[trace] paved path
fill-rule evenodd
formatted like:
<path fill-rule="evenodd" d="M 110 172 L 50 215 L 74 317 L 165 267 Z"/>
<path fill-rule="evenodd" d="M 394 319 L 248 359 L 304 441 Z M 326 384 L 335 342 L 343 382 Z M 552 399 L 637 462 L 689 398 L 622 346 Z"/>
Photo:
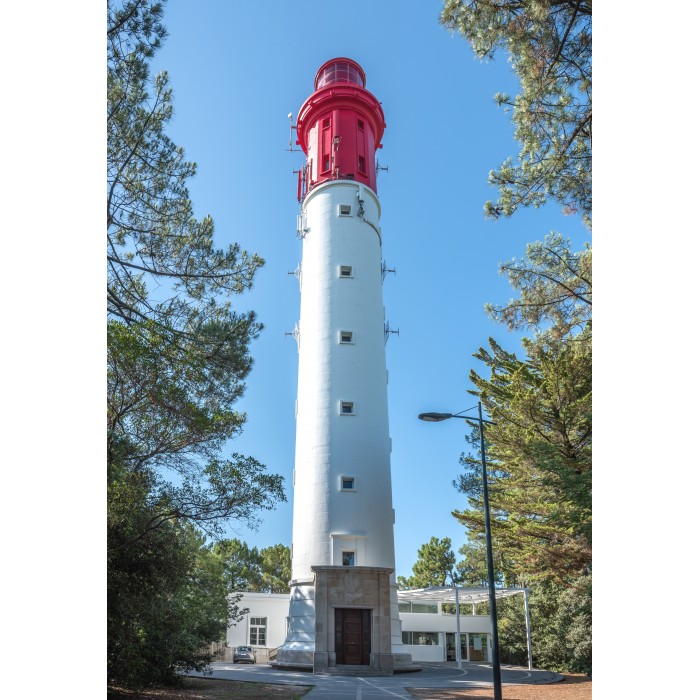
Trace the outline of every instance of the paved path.
<path fill-rule="evenodd" d="M 460 671 L 454 663 L 424 663 L 422 672 L 404 673 L 388 676 L 332 676 L 273 669 L 266 664 L 244 665 L 216 662 L 212 666 L 214 678 L 283 684 L 315 685 L 314 689 L 305 696 L 305 700 L 392 700 L 396 698 L 412 700 L 406 688 L 466 688 L 492 685 L 492 670 L 489 664 L 465 663 Z M 502 684 L 539 684 L 556 682 L 562 678 L 559 674 L 547 671 L 531 670 L 519 667 L 502 666 Z"/>

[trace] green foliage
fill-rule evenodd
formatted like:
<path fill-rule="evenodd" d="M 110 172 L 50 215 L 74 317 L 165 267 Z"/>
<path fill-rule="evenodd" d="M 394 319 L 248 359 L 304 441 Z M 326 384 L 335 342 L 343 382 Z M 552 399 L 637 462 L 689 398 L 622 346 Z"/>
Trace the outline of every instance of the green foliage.
<path fill-rule="evenodd" d="M 231 591 L 242 591 L 280 593 L 289 593 L 289 582 L 291 578 L 291 555 L 290 548 L 282 544 L 274 545 L 260 550 L 256 547 L 249 548 L 247 544 L 236 539 L 218 541 L 214 548 L 214 552 L 221 561 L 225 569 L 225 575 Z"/>
<path fill-rule="evenodd" d="M 591 350 L 589 333 L 546 344 L 525 341 L 527 360 L 520 360 L 490 339 L 490 352 L 482 348 L 477 355 L 491 370 L 490 379 L 484 379 L 472 370 L 470 377 L 495 424 L 488 427 L 489 491 L 494 546 L 511 568 L 528 579 L 551 578 L 561 581 L 591 567 Z M 453 514 L 473 533 L 483 533 L 483 504 L 481 484 L 481 467 L 477 437 L 474 433 L 469 439 L 477 451 L 461 457 L 467 471 L 454 484 L 468 496 L 470 508 Z"/>
<path fill-rule="evenodd" d="M 251 287 L 254 274 L 264 261 L 232 244 L 225 251 L 215 248 L 213 242 L 214 224 L 209 216 L 198 222 L 194 217 L 186 183 L 196 172 L 196 165 L 184 160 L 184 150 L 171 142 L 164 130 L 172 115 L 172 92 L 165 72 L 155 76 L 153 97 L 149 93 L 149 71 L 148 62 L 166 34 L 161 22 L 163 3 L 150 0 L 111 0 L 108 4 L 108 63 L 107 216 L 108 308 L 110 315 L 128 324 L 150 320 L 172 344 L 198 340 L 198 331 L 210 321 L 232 321 L 227 298 Z M 173 292 L 162 300 L 157 299 L 164 285 Z"/>
<path fill-rule="evenodd" d="M 556 338 L 582 331 L 591 323 L 592 311 L 592 249 L 587 243 L 581 252 L 572 252 L 570 243 L 559 234 L 552 232 L 546 236 L 544 241 L 528 244 L 525 258 L 499 264 L 499 274 L 506 274 L 511 285 L 519 294 L 518 298 L 510 300 L 504 308 L 487 303 L 486 310 L 493 319 L 506 325 L 509 330 L 546 328 L 548 333 Z"/>
<path fill-rule="evenodd" d="M 141 325 L 110 321 L 108 325 L 108 461 L 112 461 L 118 443 L 123 468 L 149 476 L 150 492 L 148 500 L 154 511 L 149 530 L 169 520 L 184 518 L 213 534 L 220 532 L 220 523 L 233 517 L 255 527 L 262 510 L 273 508 L 277 501 L 285 499 L 280 476 L 266 474 L 264 466 L 252 458 L 233 453 L 229 459 L 220 459 L 220 453 L 225 441 L 240 430 L 243 417 L 230 408 L 230 399 L 240 393 L 240 379 L 247 371 L 250 362 L 245 354 L 245 335 L 227 343 L 228 371 L 221 367 L 200 346 L 182 347 L 175 352 L 161 334 Z M 185 355 L 182 363 L 175 355 Z"/>
<path fill-rule="evenodd" d="M 541 667 L 590 673 L 590 636 L 592 376 L 592 252 L 587 244 L 579 253 L 559 234 L 552 232 L 543 241 L 528 245 L 525 258 L 500 265 L 518 295 L 504 306 L 486 305 L 487 314 L 511 330 L 526 330 L 533 335 L 523 341 L 525 359 L 506 351 L 493 340 L 476 354 L 490 372 L 489 378 L 470 372 L 474 390 L 495 423 L 486 429 L 494 566 L 502 586 L 530 586 L 535 665 Z M 592 112 L 591 35 L 592 2 L 583 0 L 444 0 L 441 23 L 470 41 L 477 58 L 491 60 L 501 51 L 506 53 L 521 86 L 519 95 L 496 94 L 496 102 L 511 112 L 520 149 L 518 159 L 509 158 L 488 177 L 499 190 L 499 201 L 485 203 L 487 217 L 511 216 L 520 206 L 541 206 L 550 199 L 559 203 L 567 215 L 577 212 L 590 227 L 592 208 L 591 175 Z M 486 580 L 480 443 L 475 429 L 466 438 L 472 449 L 461 458 L 465 469 L 454 485 L 468 497 L 468 508 L 453 513 L 468 529 L 468 541 L 459 551 L 465 558 L 456 565 L 461 579 L 477 584 Z M 503 660 L 521 665 L 526 659 L 522 605 L 512 599 L 499 601 L 499 623 Z"/>
<path fill-rule="evenodd" d="M 204 538 L 183 520 L 172 519 L 153 526 L 159 516 L 152 502 L 152 473 L 136 472 L 124 467 L 118 458 L 111 462 L 108 477 L 108 525 L 107 532 L 108 594 L 107 629 L 109 682 L 134 687 L 177 682 L 177 671 L 204 670 L 212 659 L 201 650 L 208 642 L 224 638 L 228 620 L 238 621 L 241 617 L 234 598 L 228 598 L 223 566 L 204 544 Z"/>
<path fill-rule="evenodd" d="M 484 538 L 476 538 L 471 533 L 467 533 L 469 537 L 468 541 L 460 547 L 459 552 L 463 558 L 456 565 L 456 571 L 459 577 L 460 584 L 472 587 L 486 587 L 488 584 L 488 573 L 485 542 Z M 494 565 L 497 569 L 496 564 L 498 557 L 496 552 L 494 552 Z M 496 578 L 499 579 L 499 574 L 495 573 Z"/>
<path fill-rule="evenodd" d="M 108 0 L 107 240 L 108 376 L 108 679 L 127 687 L 174 681 L 178 670 L 203 670 L 212 658 L 200 651 L 205 644 L 223 639 L 227 621 L 239 619 L 234 597 L 229 599 L 225 565 L 204 544 L 202 532 L 219 536 L 224 522 L 233 519 L 255 527 L 262 512 L 284 499 L 281 476 L 269 475 L 253 457 L 221 454 L 227 441 L 239 434 L 246 416 L 231 408 L 244 391 L 244 381 L 252 365 L 248 347 L 261 330 L 253 312 L 234 311 L 231 298 L 249 288 L 262 260 L 241 250 L 236 243 L 219 250 L 214 244 L 212 218 L 195 219 L 186 184 L 196 169 L 164 132 L 172 114 L 172 93 L 165 72 L 150 79 L 149 62 L 167 33 L 162 23 L 163 3 L 152 0 Z"/>
<path fill-rule="evenodd" d="M 535 582 L 530 586 L 529 599 L 533 663 L 536 668 L 545 668 L 560 672 L 592 674 L 592 575 L 586 574 L 572 580 L 566 588 L 546 581 Z M 527 664 L 527 647 L 524 605 L 520 596 L 498 600 L 499 639 L 503 663 L 523 666 Z"/>
<path fill-rule="evenodd" d="M 424 588 L 432 586 L 445 586 L 448 578 L 452 581 L 455 563 L 455 556 L 451 548 L 451 538 L 445 538 L 439 540 L 435 537 L 431 537 L 430 541 L 419 548 L 417 561 L 413 568 L 413 575 L 408 578 L 401 576 L 397 576 L 397 583 L 400 589 L 407 589 Z"/>
<path fill-rule="evenodd" d="M 263 575 L 262 590 L 274 593 L 287 593 L 289 590 L 289 582 L 291 579 L 291 551 L 289 547 L 282 544 L 276 544 L 261 550 L 262 568 Z"/>
<path fill-rule="evenodd" d="M 521 86 L 521 92 L 515 96 L 496 94 L 496 103 L 512 112 L 516 140 L 522 145 L 517 162 L 510 158 L 489 174 L 489 182 L 499 188 L 499 201 L 486 203 L 486 214 L 491 217 L 509 216 L 521 206 L 540 206 L 549 199 L 559 202 L 566 213 L 580 212 L 585 222 L 590 222 L 592 206 L 591 181 L 592 109 L 592 0 L 445 0 L 440 19 L 445 27 L 460 34 L 470 42 L 477 57 L 491 60 L 499 50 L 505 51 Z"/>

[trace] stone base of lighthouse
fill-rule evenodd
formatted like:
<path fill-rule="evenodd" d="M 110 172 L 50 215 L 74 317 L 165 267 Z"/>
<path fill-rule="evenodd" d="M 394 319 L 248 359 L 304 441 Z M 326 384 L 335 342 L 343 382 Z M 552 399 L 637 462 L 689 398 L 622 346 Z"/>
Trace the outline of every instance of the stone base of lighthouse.
<path fill-rule="evenodd" d="M 393 569 L 377 567 L 312 566 L 314 579 L 305 581 L 292 581 L 291 589 L 289 627 L 286 641 L 279 649 L 272 667 L 301 669 L 320 673 L 390 673 L 419 670 L 412 662 L 411 655 L 402 651 L 397 600 L 390 578 Z"/>

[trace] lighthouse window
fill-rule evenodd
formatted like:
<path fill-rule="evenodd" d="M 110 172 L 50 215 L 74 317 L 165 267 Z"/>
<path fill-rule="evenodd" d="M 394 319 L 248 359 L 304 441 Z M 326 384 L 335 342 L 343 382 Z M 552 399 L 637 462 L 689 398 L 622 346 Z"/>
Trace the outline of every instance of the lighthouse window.
<path fill-rule="evenodd" d="M 354 415 L 354 402 L 341 402 L 341 415 Z"/>
<path fill-rule="evenodd" d="M 364 129 L 364 123 L 362 120 L 358 120 L 358 130 L 363 131 Z"/>
<path fill-rule="evenodd" d="M 342 551 L 342 566 L 355 566 L 355 555 L 354 551 Z"/>
<path fill-rule="evenodd" d="M 340 343 L 346 344 L 350 344 L 353 343 L 353 333 L 350 331 L 340 331 Z"/>
<path fill-rule="evenodd" d="M 352 212 L 352 210 L 351 205 L 345 205 L 341 204 L 340 206 L 339 204 L 339 215 L 342 216 L 351 216 Z"/>
<path fill-rule="evenodd" d="M 359 156 L 358 168 L 361 173 L 365 173 L 365 160 L 364 156 Z"/>
<path fill-rule="evenodd" d="M 330 155 L 331 151 L 331 139 L 330 118 L 328 118 L 323 120 L 320 140 L 321 160 L 321 168 L 322 172 L 326 172 L 330 170 L 331 166 L 331 159 Z"/>
<path fill-rule="evenodd" d="M 353 277 L 353 270 L 352 266 L 348 266 L 342 265 L 340 267 L 340 271 L 339 273 L 340 277 L 344 277 L 349 278 Z"/>
<path fill-rule="evenodd" d="M 355 491 L 355 481 L 354 477 L 341 476 L 341 489 L 345 491 Z"/>

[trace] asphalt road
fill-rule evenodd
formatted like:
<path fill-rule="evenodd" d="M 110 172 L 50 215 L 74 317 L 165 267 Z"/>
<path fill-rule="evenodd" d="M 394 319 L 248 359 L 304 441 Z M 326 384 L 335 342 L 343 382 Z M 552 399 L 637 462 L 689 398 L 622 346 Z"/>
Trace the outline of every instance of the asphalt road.
<path fill-rule="evenodd" d="M 466 688 L 492 685 L 492 670 L 489 664 L 465 663 L 460 671 L 455 664 L 421 664 L 424 669 L 418 672 L 397 674 L 390 676 L 331 676 L 300 672 L 278 670 L 264 664 L 248 665 L 217 662 L 212 665 L 213 675 L 208 677 L 244 681 L 289 684 L 314 685 L 314 689 L 305 696 L 305 700 L 391 700 L 395 698 L 411 700 L 406 688 Z M 552 672 L 515 667 L 502 667 L 502 684 L 539 684 L 555 682 L 561 679 L 560 675 Z"/>

